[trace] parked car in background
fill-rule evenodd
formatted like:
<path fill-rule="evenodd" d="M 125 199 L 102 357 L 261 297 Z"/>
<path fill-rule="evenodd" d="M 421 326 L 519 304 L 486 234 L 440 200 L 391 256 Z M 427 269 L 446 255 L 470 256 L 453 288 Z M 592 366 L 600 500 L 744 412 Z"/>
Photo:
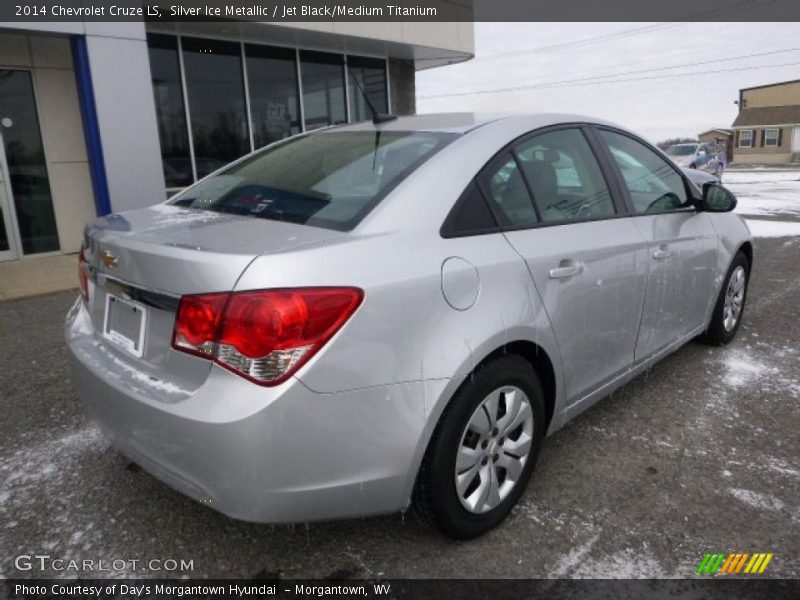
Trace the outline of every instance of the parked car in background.
<path fill-rule="evenodd" d="M 680 168 L 698 169 L 714 175 L 717 179 L 721 179 L 723 173 L 725 168 L 725 162 L 724 157 L 720 156 L 721 149 L 714 144 L 706 143 L 683 143 L 673 145 L 665 151 Z"/>
<path fill-rule="evenodd" d="M 67 317 L 66 335 L 79 394 L 91 414 L 121 452 L 178 490 L 234 518 L 265 522 L 296 522 L 390 513 L 414 506 L 421 517 L 455 538 L 472 538 L 501 523 L 523 493 L 544 437 L 697 335 L 714 345 L 730 342 L 741 323 L 752 260 L 751 238 L 731 193 L 713 180 L 696 184 L 654 147 L 620 126 L 586 117 L 546 114 L 500 118 L 447 113 L 349 125 L 300 134 L 250 154 L 156 206 L 98 219 L 87 227 L 79 267 L 81 294 Z"/>
<path fill-rule="evenodd" d="M 713 144 L 703 143 L 680 143 L 669 147 L 665 152 L 680 167 L 698 168 L 702 167 L 716 156 L 716 148 Z"/>

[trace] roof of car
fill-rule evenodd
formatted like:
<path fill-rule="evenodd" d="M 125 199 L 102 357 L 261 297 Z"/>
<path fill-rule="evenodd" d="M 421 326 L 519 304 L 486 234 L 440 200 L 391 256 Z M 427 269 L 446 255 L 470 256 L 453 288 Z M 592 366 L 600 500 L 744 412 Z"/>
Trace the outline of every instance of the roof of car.
<path fill-rule="evenodd" d="M 480 113 L 463 112 L 459 113 L 435 113 L 401 117 L 375 126 L 371 120 L 333 128 L 330 130 L 339 131 L 432 131 L 459 133 L 464 133 L 493 122 L 502 121 L 507 122 L 516 122 L 529 129 L 562 123 L 601 123 L 610 124 L 605 121 L 581 115 L 550 113 L 518 114 Z"/>

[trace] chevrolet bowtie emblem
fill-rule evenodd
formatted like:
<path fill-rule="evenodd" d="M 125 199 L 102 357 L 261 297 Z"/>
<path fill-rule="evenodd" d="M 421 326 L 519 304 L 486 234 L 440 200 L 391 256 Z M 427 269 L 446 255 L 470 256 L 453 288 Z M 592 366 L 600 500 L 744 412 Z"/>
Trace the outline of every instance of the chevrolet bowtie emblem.
<path fill-rule="evenodd" d="M 116 266 L 118 262 L 118 257 L 108 250 L 104 250 L 101 255 L 100 259 L 103 266 L 107 268 L 111 268 Z"/>

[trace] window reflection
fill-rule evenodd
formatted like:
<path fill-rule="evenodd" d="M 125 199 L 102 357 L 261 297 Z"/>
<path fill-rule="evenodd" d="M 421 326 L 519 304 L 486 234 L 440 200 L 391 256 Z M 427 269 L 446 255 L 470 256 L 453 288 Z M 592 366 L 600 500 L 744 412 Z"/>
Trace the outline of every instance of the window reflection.
<path fill-rule="evenodd" d="M 15 210 L 23 253 L 28 254 L 56 251 L 60 249 L 53 206 L 30 71 L 0 70 L 0 117 L 10 119 L 12 125 L 2 129 L 2 139 L 4 144 Z"/>
<path fill-rule="evenodd" d="M 388 108 L 385 61 L 381 59 L 352 56 L 347 56 L 350 111 L 350 120 L 354 122 L 371 119 L 372 115 L 364 97 L 366 95 L 377 112 L 382 113 L 388 112 Z"/>
<path fill-rule="evenodd" d="M 188 38 L 182 38 L 183 55 L 197 174 L 199 179 L 250 151 L 248 129 L 241 60 L 241 47 L 238 43 Z"/>
<path fill-rule="evenodd" d="M 163 35 L 149 35 L 148 40 L 151 74 L 165 179 L 167 187 L 183 187 L 194 181 L 190 159 L 188 135 L 180 75 L 177 37 Z"/>
<path fill-rule="evenodd" d="M 292 49 L 253 45 L 247 44 L 246 49 L 247 73 L 250 98 L 251 122 L 254 138 L 254 144 L 257 148 L 300 132 L 298 87 L 297 83 L 296 52 Z"/>
<path fill-rule="evenodd" d="M 347 122 L 345 82 L 349 87 L 351 121 L 366 120 L 372 116 L 357 81 L 378 112 L 388 112 L 387 77 L 384 59 L 348 56 L 349 74 L 345 72 L 343 55 L 311 51 L 300 51 L 301 84 L 298 80 L 297 53 L 296 49 L 184 37 L 161 34 L 150 34 L 148 41 L 154 96 L 166 183 L 168 188 L 181 188 L 195 181 L 189 143 L 193 143 L 197 178 L 202 177 L 249 152 L 251 129 L 254 147 L 261 147 L 302 131 L 301 104 L 305 119 L 305 130 Z M 181 57 L 183 62 L 186 91 L 184 96 L 181 78 Z M 245 98 L 245 72 L 249 94 L 249 115 Z M 184 97 L 188 98 L 188 111 L 191 122 L 187 125 Z M 241 64 L 243 45 L 246 65 Z"/>
<path fill-rule="evenodd" d="M 316 52 L 303 51 L 300 52 L 305 124 L 307 130 L 346 122 L 343 57 L 339 55 Z"/>

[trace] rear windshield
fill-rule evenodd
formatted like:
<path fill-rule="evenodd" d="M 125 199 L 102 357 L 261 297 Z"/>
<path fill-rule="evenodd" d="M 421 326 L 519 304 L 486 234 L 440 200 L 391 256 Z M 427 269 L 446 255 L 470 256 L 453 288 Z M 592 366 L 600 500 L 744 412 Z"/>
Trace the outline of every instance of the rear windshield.
<path fill-rule="evenodd" d="M 333 131 L 296 137 L 268 148 L 186 189 L 170 202 L 174 205 L 341 230 L 349 230 L 356 226 L 383 197 L 420 165 L 458 135 L 449 133 L 433 132 L 362 132 Z"/>

